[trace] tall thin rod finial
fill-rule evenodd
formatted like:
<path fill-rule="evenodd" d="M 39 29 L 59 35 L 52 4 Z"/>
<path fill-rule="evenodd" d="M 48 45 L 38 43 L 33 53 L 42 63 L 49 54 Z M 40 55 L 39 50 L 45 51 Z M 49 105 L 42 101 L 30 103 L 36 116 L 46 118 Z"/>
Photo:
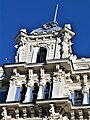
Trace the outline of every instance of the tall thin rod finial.
<path fill-rule="evenodd" d="M 56 22 L 57 14 L 58 8 L 58 4 L 57 4 L 54 17 L 54 22 Z"/>

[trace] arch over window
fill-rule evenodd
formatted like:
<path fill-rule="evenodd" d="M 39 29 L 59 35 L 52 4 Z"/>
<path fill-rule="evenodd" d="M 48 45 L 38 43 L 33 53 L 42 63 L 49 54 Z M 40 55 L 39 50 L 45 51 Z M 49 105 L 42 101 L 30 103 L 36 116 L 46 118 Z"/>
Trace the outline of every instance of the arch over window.
<path fill-rule="evenodd" d="M 37 53 L 37 58 L 36 63 L 39 63 L 46 62 L 47 49 L 43 47 L 40 47 L 38 54 Z"/>

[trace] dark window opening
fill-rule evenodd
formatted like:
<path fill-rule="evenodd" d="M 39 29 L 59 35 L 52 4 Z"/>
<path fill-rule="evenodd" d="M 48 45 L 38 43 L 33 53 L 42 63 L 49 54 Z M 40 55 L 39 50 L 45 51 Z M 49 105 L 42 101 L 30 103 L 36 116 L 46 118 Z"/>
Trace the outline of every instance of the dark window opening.
<path fill-rule="evenodd" d="M 7 98 L 8 91 L 1 91 L 0 94 L 0 103 L 2 103 L 6 102 L 6 96 Z"/>
<path fill-rule="evenodd" d="M 38 54 L 37 53 L 37 58 L 36 63 L 39 63 L 46 62 L 47 49 L 43 47 L 40 47 Z"/>
<path fill-rule="evenodd" d="M 33 95 L 33 97 L 32 101 L 35 105 L 36 102 L 39 89 L 39 88 L 37 83 L 34 83 L 34 90 L 32 91 Z"/>
<path fill-rule="evenodd" d="M 50 85 L 50 83 L 48 82 L 46 82 L 46 86 L 44 91 L 45 95 L 45 99 L 48 99 L 49 97 Z"/>
<path fill-rule="evenodd" d="M 89 90 L 89 97 L 88 95 L 89 100 L 88 101 L 90 105 L 90 88 Z"/>
<path fill-rule="evenodd" d="M 83 95 L 81 90 L 75 90 L 75 96 L 74 101 L 75 99 L 75 105 L 82 105 L 83 101 Z"/>
<path fill-rule="evenodd" d="M 25 99 L 25 96 L 27 89 L 26 85 L 24 84 L 22 84 L 22 91 L 20 92 L 21 96 L 20 100 L 21 104 Z"/>

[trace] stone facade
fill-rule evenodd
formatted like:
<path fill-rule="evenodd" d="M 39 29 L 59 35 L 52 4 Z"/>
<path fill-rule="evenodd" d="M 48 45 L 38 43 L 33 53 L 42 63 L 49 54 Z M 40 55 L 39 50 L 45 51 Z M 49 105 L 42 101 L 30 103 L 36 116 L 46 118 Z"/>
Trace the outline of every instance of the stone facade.
<path fill-rule="evenodd" d="M 15 58 L 16 62 L 12 64 L 5 64 L 2 69 L 2 66 L 0 69 L 0 119 L 3 120 L 90 120 L 90 64 L 90 58 L 85 58 L 77 59 L 76 55 L 73 54 L 71 44 L 72 46 L 72 38 L 75 34 L 72 30 L 70 24 L 67 24 L 63 27 L 62 28 L 57 25 L 59 24 L 55 22 L 51 22 L 46 24 L 45 24 L 40 28 L 36 29 L 29 34 L 27 33 L 26 29 L 21 29 L 19 33 L 16 37 L 15 39 L 17 43 L 17 45 L 15 45 L 16 50 L 17 49 Z"/>

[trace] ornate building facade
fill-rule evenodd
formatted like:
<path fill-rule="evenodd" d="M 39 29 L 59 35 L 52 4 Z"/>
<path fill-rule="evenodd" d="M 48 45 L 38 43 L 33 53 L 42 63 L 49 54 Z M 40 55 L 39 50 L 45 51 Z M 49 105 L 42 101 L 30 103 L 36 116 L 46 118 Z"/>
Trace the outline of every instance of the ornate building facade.
<path fill-rule="evenodd" d="M 17 45 L 15 45 L 16 50 L 15 63 L 7 64 L 3 65 L 0 69 L 0 119 L 3 120 L 90 120 L 90 58 L 85 58 L 77 59 L 76 55 L 73 55 L 72 48 L 72 39 L 75 34 L 72 30 L 70 24 L 66 24 L 61 28 L 58 24 L 57 22 L 50 22 L 46 24 L 45 24 L 40 28 L 38 28 L 34 30 L 29 34 L 27 33 L 26 29 L 21 29 L 17 36 L 15 38 Z"/>

